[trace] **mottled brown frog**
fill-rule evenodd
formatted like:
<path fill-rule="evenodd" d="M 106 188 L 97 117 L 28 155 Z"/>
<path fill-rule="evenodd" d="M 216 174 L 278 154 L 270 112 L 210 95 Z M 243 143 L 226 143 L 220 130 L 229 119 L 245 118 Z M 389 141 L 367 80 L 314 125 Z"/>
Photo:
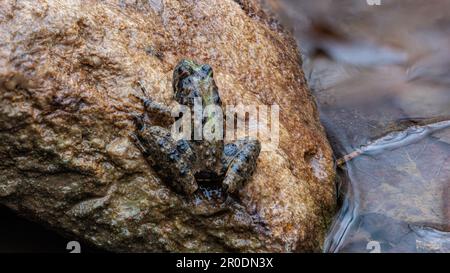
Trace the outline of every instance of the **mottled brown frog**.
<path fill-rule="evenodd" d="M 145 113 L 135 118 L 137 130 L 132 136 L 135 143 L 139 148 L 149 163 L 163 180 L 179 193 L 191 195 L 198 190 L 198 184 L 200 180 L 204 182 L 213 177 L 218 178 L 222 181 L 222 188 L 224 192 L 233 193 L 242 187 L 255 171 L 257 159 L 261 149 L 261 144 L 257 139 L 247 138 L 237 140 L 232 143 L 224 144 L 223 136 L 217 139 L 208 139 L 195 140 L 193 129 L 190 139 L 175 139 L 168 127 L 181 119 L 183 116 L 173 117 L 171 107 L 156 102 L 148 98 L 144 85 L 140 83 L 144 96 L 139 98 L 144 105 Z M 175 104 L 186 106 L 194 113 L 195 100 L 201 101 L 202 107 L 215 106 L 222 108 L 222 103 L 219 95 L 218 88 L 214 80 L 212 68 L 206 64 L 201 65 L 191 60 L 183 60 L 175 67 L 173 75 L 173 87 Z M 203 115 L 201 121 L 203 126 L 214 121 L 215 113 Z M 223 123 L 223 115 L 221 115 L 222 120 L 220 127 Z"/>

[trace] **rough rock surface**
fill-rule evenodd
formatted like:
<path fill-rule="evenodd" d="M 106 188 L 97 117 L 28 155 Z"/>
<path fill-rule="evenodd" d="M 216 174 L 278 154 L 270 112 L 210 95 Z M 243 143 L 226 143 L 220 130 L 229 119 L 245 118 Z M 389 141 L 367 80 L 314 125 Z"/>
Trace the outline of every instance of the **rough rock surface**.
<path fill-rule="evenodd" d="M 279 25 L 262 11 L 254 1 L 210 0 L 187 1 L 167 0 L 134 1 L 79 1 L 59 0 L 13 1 L 1 0 L 0 6 L 0 202 L 21 214 L 63 233 L 74 235 L 101 248 L 116 251 L 319 251 L 334 207 L 334 175 L 332 154 L 317 116 L 315 105 L 307 89 L 295 43 Z M 155 101 L 169 102 L 172 94 L 172 69 L 181 58 L 191 58 L 213 66 L 223 104 L 278 104 L 280 108 L 280 144 L 276 150 L 261 153 L 254 176 L 239 193 L 240 205 L 230 206 L 229 210 L 209 214 L 197 208 L 207 201 L 201 194 L 193 201 L 173 192 L 162 183 L 130 140 L 128 134 L 134 130 L 132 114 L 141 113 L 143 109 L 129 94 L 138 94 L 136 80 L 143 79 Z"/>

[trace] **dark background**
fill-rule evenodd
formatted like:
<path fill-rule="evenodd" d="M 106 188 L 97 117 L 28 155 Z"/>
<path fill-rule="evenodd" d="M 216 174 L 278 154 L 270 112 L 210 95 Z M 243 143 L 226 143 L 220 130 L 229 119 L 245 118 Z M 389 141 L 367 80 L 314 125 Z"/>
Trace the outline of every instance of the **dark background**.
<path fill-rule="evenodd" d="M 67 253 L 71 251 L 66 250 L 67 243 L 73 239 L 61 236 L 55 232 L 47 229 L 36 223 L 27 220 L 19 216 L 17 216 L 9 209 L 0 205 L 0 217 L 1 221 L 0 228 L 0 253 L 9 253 L 13 252 L 20 253 L 49 253 L 58 252 Z M 81 242 L 81 252 L 100 252 L 100 250 L 87 246 Z"/>

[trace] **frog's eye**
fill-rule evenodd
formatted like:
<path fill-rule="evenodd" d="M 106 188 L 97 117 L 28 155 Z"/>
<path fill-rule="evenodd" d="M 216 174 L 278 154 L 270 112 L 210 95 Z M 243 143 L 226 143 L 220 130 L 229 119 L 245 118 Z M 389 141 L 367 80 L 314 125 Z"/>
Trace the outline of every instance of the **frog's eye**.
<path fill-rule="evenodd" d="M 202 64 L 201 70 L 204 75 L 208 75 L 211 74 L 212 76 L 212 67 L 210 65 L 206 64 L 204 64 L 203 66 Z"/>

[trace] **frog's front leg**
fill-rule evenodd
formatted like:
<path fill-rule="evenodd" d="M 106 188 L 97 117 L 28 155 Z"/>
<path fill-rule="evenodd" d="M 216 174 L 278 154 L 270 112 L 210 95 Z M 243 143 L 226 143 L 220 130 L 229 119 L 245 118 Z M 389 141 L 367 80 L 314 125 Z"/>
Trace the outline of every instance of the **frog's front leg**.
<path fill-rule="evenodd" d="M 172 112 L 170 107 L 160 103 L 153 101 L 148 95 L 148 93 L 143 83 L 139 80 L 139 86 L 144 96 L 143 97 L 135 95 L 132 95 L 136 98 L 140 100 L 148 117 L 152 120 L 154 125 L 159 125 L 165 127 L 172 125 L 175 119 L 172 115 Z"/>
<path fill-rule="evenodd" d="M 256 162 L 261 149 L 261 145 L 258 139 L 247 138 L 225 145 L 222 159 L 225 175 L 223 183 L 223 187 L 228 193 L 233 193 L 240 189 L 251 176 L 256 168 Z"/>
<path fill-rule="evenodd" d="M 161 178 L 164 181 L 170 185 L 175 191 L 189 195 L 193 194 L 197 190 L 198 186 L 194 177 L 193 170 L 193 162 L 195 162 L 195 156 L 187 141 L 183 140 L 176 141 L 172 137 L 169 130 L 158 126 L 147 126 L 144 121 L 141 121 L 143 124 L 141 128 L 137 130 L 135 134 L 131 134 L 133 139 L 142 152 L 145 158 Z"/>

